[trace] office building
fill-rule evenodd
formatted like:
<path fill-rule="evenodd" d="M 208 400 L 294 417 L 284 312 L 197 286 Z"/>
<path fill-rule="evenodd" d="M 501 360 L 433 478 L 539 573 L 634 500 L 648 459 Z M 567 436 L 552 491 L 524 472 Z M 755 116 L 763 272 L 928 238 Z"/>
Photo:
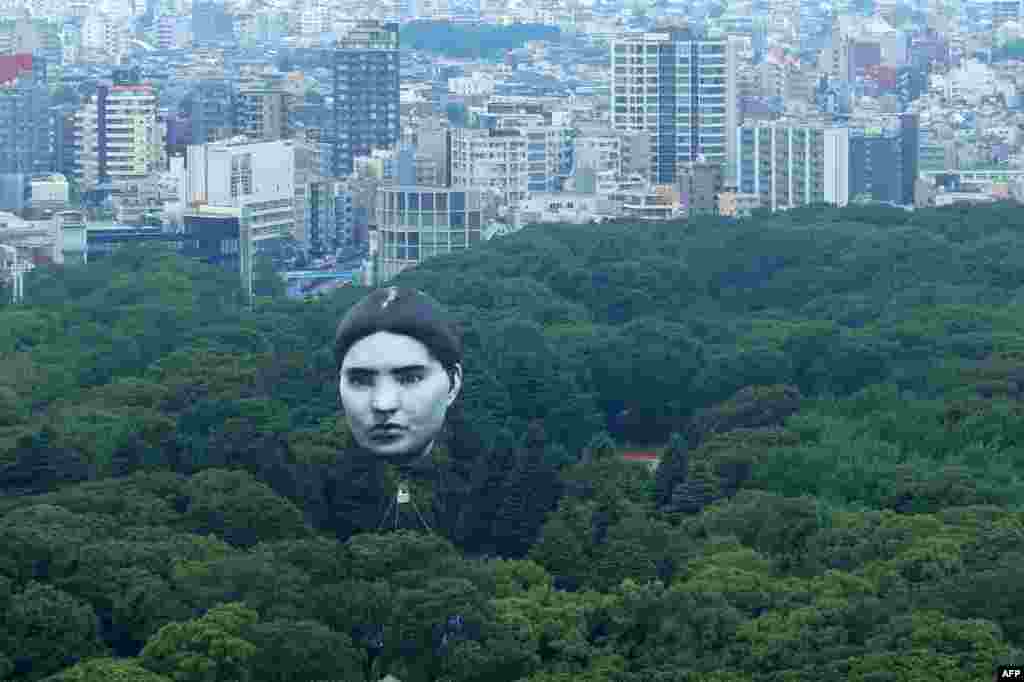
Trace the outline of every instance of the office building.
<path fill-rule="evenodd" d="M 204 257 L 231 267 L 237 262 L 244 287 L 251 283 L 253 256 L 259 252 L 276 250 L 296 232 L 295 197 L 295 148 L 291 142 L 282 140 L 252 144 L 242 137 L 189 148 L 179 195 L 188 207 L 183 218 L 186 232 L 195 236 L 189 247 Z"/>
<path fill-rule="evenodd" d="M 917 114 L 902 114 L 882 118 L 877 124 L 853 126 L 850 130 L 849 156 L 850 190 L 851 198 L 869 198 L 875 201 L 907 206 L 913 206 L 915 182 L 918 176 L 920 138 Z"/>
<path fill-rule="evenodd" d="M 223 207 L 247 207 L 252 220 L 254 242 L 278 240 L 292 233 L 295 221 L 294 217 L 295 147 L 290 141 L 250 142 L 242 138 L 233 139 L 202 145 L 191 145 L 188 150 L 184 188 L 180 195 L 187 204 Z"/>
<path fill-rule="evenodd" d="M 742 126 L 739 131 L 739 156 L 736 169 L 737 189 L 740 194 L 757 195 L 759 206 L 776 210 L 783 210 L 802 205 L 828 203 L 840 206 L 847 204 L 850 198 L 849 165 L 850 135 L 846 128 L 833 128 L 817 125 L 801 126 L 764 122 Z"/>
<path fill-rule="evenodd" d="M 399 38 L 398 25 L 394 23 L 362 22 L 329 51 L 333 85 L 333 114 L 327 141 L 330 149 L 329 169 L 333 177 L 344 177 L 352 172 L 354 158 L 371 154 L 372 149 L 383 149 L 397 143 L 400 137 L 399 78 Z"/>
<path fill-rule="evenodd" d="M 44 75 L 32 70 L 32 55 L 16 55 L 16 57 L 27 57 L 29 70 L 20 70 L 0 87 L 0 173 L 12 173 L 31 174 L 52 170 L 53 157 L 50 140 L 49 119 L 50 98 Z"/>
<path fill-rule="evenodd" d="M 469 248 L 480 241 L 483 218 L 481 191 L 457 188 L 405 187 L 382 187 L 377 194 L 377 247 L 374 268 L 377 285 L 386 282 L 403 270 L 431 257 Z"/>
<path fill-rule="evenodd" d="M 611 118 L 614 129 L 647 132 L 651 138 L 652 157 L 649 178 L 655 184 L 675 184 L 679 162 L 697 161 L 700 154 L 709 162 L 726 165 L 725 174 L 730 175 L 735 161 L 735 131 L 739 121 L 737 87 L 737 77 L 740 42 L 736 37 L 720 40 L 703 40 L 688 29 L 674 29 L 663 32 L 624 35 L 614 40 L 611 49 L 612 71 Z"/>

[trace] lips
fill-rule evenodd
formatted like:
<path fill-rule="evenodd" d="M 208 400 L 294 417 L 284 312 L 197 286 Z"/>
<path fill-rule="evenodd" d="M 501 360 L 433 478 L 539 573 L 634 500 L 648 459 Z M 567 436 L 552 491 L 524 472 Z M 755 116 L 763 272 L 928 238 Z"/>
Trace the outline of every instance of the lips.
<path fill-rule="evenodd" d="M 383 425 L 381 426 L 376 426 L 371 429 L 371 434 L 376 435 L 397 435 L 404 431 L 403 427 L 395 425 Z"/>

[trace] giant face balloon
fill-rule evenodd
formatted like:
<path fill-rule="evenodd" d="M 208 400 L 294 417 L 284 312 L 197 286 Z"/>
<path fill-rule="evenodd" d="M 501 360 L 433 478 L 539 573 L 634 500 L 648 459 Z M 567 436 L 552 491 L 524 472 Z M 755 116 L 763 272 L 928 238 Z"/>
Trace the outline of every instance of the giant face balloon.
<path fill-rule="evenodd" d="M 339 370 L 339 395 L 354 438 L 359 445 L 375 454 L 399 462 L 405 462 L 427 453 L 444 425 L 447 411 L 458 395 L 462 383 L 461 346 L 452 328 L 434 300 L 417 290 L 391 288 L 375 292 L 352 308 L 339 326 L 335 347 Z"/>
<path fill-rule="evenodd" d="M 381 456 L 416 454 L 423 453 L 442 429 L 448 408 L 454 401 L 461 387 L 461 367 L 450 375 L 424 344 L 413 337 L 386 332 L 377 332 L 358 341 L 350 348 L 343 361 L 339 387 L 342 405 L 354 437 L 361 446 Z"/>

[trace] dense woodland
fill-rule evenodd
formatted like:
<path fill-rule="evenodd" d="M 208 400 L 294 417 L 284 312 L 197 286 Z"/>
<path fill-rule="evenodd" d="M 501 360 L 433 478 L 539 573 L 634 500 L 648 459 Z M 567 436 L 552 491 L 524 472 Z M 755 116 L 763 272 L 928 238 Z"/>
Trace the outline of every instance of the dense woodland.
<path fill-rule="evenodd" d="M 678 223 L 535 226 L 408 271 L 396 283 L 422 288 L 446 304 L 459 321 L 467 351 L 459 421 L 476 439 L 468 488 L 473 526 L 458 536 L 410 532 L 351 532 L 361 478 L 343 455 L 352 442 L 339 415 L 331 344 L 338 319 L 366 290 L 346 289 L 314 302 L 288 301 L 270 278 L 253 310 L 243 302 L 236 275 L 165 252 L 126 250 L 93 265 L 41 268 L 27 275 L 25 304 L 0 308 L 0 680 L 58 682 L 292 682 L 378 679 L 389 673 L 406 682 L 818 682 L 946 682 L 991 679 L 995 664 L 1024 662 L 1024 226 L 1015 204 L 905 211 L 878 207 L 808 208 L 740 221 L 712 218 Z M 663 462 L 654 475 L 616 455 L 624 445 L 662 448 Z"/>
<path fill-rule="evenodd" d="M 507 51 L 520 48 L 530 41 L 558 41 L 561 34 L 559 28 L 542 24 L 516 24 L 505 26 L 482 24 L 463 25 L 444 21 L 416 21 L 403 24 L 400 30 L 401 45 L 410 49 L 432 51 L 451 58 L 472 59 L 495 59 L 503 57 Z"/>

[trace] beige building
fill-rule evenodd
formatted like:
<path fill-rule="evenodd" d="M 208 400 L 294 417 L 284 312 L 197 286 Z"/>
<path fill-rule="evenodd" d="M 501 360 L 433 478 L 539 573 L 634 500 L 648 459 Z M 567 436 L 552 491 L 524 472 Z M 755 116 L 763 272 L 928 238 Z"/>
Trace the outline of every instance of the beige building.
<path fill-rule="evenodd" d="M 732 189 L 721 192 L 718 196 L 718 211 L 719 215 L 729 217 L 744 217 L 749 216 L 752 211 L 760 207 L 760 197 L 756 194 L 739 193 Z"/>

